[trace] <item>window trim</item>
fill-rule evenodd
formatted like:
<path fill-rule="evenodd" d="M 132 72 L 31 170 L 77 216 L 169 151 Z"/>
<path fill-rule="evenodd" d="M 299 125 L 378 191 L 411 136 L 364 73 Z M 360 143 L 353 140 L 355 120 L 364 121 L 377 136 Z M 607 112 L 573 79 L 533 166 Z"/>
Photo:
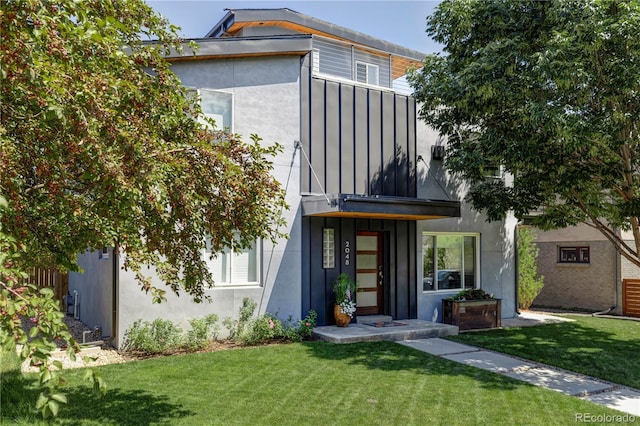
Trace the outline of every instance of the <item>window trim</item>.
<path fill-rule="evenodd" d="M 462 236 L 464 245 L 464 237 L 474 237 L 475 239 L 474 249 L 475 253 L 475 263 L 474 267 L 476 272 L 473 285 L 471 288 L 476 289 L 480 288 L 481 277 L 480 244 L 481 234 L 472 232 L 437 232 L 423 231 L 421 234 L 421 241 L 424 236 L 436 236 L 436 243 L 435 247 L 437 251 L 437 236 Z M 425 290 L 424 287 L 424 264 L 422 260 L 420 263 L 420 276 L 422 276 L 422 281 L 418 282 L 419 285 L 423 294 L 427 295 L 456 292 L 461 291 L 465 289 L 463 282 L 461 287 L 456 289 L 443 289 Z M 424 259 L 424 254 L 422 242 L 421 243 L 421 259 Z M 434 276 L 437 276 L 438 269 L 436 267 L 434 271 Z M 464 270 L 464 254 L 463 252 L 462 266 Z M 463 278 L 464 280 L 464 274 L 461 274 Z"/>
<path fill-rule="evenodd" d="M 565 245 L 563 246 L 558 246 L 557 261 L 558 264 L 577 264 L 586 265 L 590 264 L 590 246 L 578 245 Z M 575 256 L 575 260 L 569 260 L 563 259 L 563 252 L 569 253 L 573 251 Z M 586 251 L 586 256 L 587 257 L 583 256 L 583 251 Z"/>

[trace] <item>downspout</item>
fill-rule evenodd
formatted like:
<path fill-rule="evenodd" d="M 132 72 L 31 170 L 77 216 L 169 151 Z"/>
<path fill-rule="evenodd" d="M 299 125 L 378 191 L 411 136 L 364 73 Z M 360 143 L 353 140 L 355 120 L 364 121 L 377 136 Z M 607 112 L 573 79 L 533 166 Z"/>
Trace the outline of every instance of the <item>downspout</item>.
<path fill-rule="evenodd" d="M 117 293 L 119 280 L 118 253 L 118 244 L 116 243 L 113 248 L 112 265 L 112 315 L 111 334 L 111 338 L 106 342 L 113 346 L 118 334 L 117 329 L 117 312 L 118 308 L 117 301 Z"/>

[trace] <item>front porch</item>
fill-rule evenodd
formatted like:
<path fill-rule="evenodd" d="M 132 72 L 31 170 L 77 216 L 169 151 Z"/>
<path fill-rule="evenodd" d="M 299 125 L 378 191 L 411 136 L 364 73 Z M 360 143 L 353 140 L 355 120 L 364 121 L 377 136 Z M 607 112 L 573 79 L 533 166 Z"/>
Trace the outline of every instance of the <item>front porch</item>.
<path fill-rule="evenodd" d="M 399 320 L 394 320 L 389 316 L 376 315 L 378 316 L 365 316 L 357 318 L 357 323 L 352 323 L 348 327 L 322 326 L 314 328 L 314 337 L 320 340 L 341 344 L 348 343 L 382 341 L 397 341 L 441 337 L 459 334 L 457 326 L 415 319 Z"/>

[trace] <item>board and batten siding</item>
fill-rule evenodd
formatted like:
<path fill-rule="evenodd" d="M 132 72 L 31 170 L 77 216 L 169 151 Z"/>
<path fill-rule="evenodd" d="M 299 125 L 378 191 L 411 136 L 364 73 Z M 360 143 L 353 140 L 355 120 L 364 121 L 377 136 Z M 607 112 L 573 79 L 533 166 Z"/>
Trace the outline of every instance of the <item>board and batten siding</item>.
<path fill-rule="evenodd" d="M 301 79 L 301 137 L 302 147 L 308 155 L 311 167 L 303 161 L 301 171 L 301 192 L 319 194 L 343 193 L 347 194 L 416 197 L 415 163 L 416 131 L 416 104 L 413 98 L 381 89 L 311 76 L 308 67 L 303 67 Z"/>

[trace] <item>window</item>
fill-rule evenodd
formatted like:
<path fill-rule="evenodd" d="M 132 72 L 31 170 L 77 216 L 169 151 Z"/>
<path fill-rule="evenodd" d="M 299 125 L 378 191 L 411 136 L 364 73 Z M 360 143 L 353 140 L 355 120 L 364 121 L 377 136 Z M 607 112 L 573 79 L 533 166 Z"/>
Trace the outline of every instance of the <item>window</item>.
<path fill-rule="evenodd" d="M 376 65 L 363 62 L 356 62 L 356 81 L 373 85 L 379 85 L 379 67 Z"/>
<path fill-rule="evenodd" d="M 335 268 L 335 245 L 334 228 L 323 228 L 323 268 L 328 269 Z"/>
<path fill-rule="evenodd" d="M 202 110 L 205 116 L 214 120 L 217 128 L 222 129 L 227 128 L 233 132 L 233 95 L 230 93 L 206 89 L 199 89 L 198 93 L 200 97 L 201 105 Z"/>
<path fill-rule="evenodd" d="M 590 263 L 590 250 L 588 246 L 584 246 L 582 247 L 559 247 L 559 254 L 558 263 Z"/>
<path fill-rule="evenodd" d="M 99 259 L 109 259 L 109 251 L 108 247 L 102 247 L 100 251 L 99 252 Z"/>
<path fill-rule="evenodd" d="M 204 253 L 205 260 L 213 277 L 216 286 L 229 286 L 260 285 L 260 261 L 259 250 L 260 244 L 257 240 L 251 247 L 240 250 L 234 250 L 230 248 L 226 248 L 211 259 L 212 252 L 209 238 Z"/>
<path fill-rule="evenodd" d="M 479 239 L 479 235 L 451 234 L 439 234 L 423 233 L 423 291 L 429 291 L 476 288 L 478 280 L 478 272 L 477 257 Z"/>

